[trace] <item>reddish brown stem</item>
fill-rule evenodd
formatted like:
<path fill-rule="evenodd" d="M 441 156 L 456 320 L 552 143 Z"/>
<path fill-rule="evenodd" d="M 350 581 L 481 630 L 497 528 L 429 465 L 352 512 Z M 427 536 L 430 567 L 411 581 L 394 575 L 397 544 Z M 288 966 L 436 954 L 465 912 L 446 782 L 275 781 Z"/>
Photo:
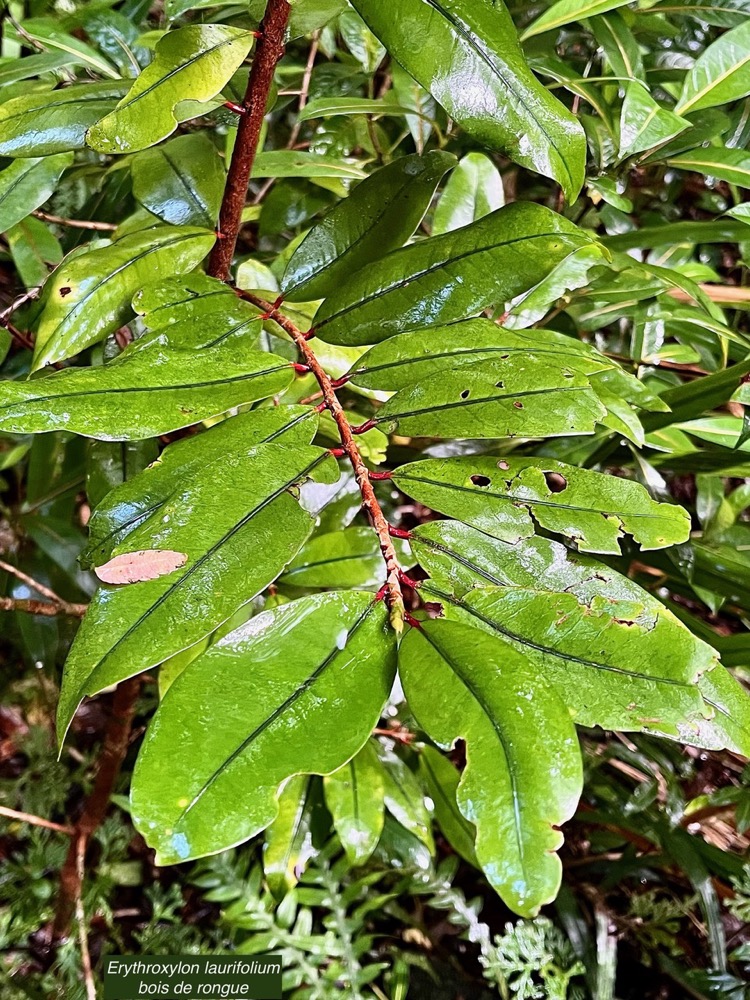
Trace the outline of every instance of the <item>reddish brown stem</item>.
<path fill-rule="evenodd" d="M 48 602 L 31 599 L 24 599 L 0 596 L 0 611 L 13 611 L 48 617 L 52 617 L 60 615 L 82 618 L 86 612 L 88 606 L 84 604 L 72 604 L 67 602 L 57 603 Z"/>
<path fill-rule="evenodd" d="M 358 449 L 351 426 L 338 399 L 331 379 L 322 366 L 305 335 L 298 327 L 270 303 L 251 292 L 237 290 L 237 294 L 260 309 L 286 332 L 296 344 L 305 363 L 314 375 L 322 392 L 325 405 L 336 423 L 343 449 L 351 463 L 362 498 L 364 508 L 377 535 L 380 547 L 386 566 L 386 598 L 391 614 L 391 620 L 395 628 L 400 631 L 404 620 L 404 608 L 400 582 L 401 569 L 391 536 L 388 523 L 376 497 L 369 472 Z"/>
<path fill-rule="evenodd" d="M 67 856 L 60 873 L 60 886 L 52 932 L 52 939 L 55 944 L 66 938 L 81 895 L 83 871 L 80 859 L 84 856 L 89 840 L 104 820 L 119 773 L 128 748 L 133 718 L 140 686 L 140 678 L 131 678 L 120 685 L 115 693 L 111 717 L 106 730 L 102 751 L 93 789 L 85 803 L 82 814 L 75 826 Z"/>
<path fill-rule="evenodd" d="M 249 182 L 259 143 L 275 69 L 285 50 L 285 34 L 291 10 L 288 0 L 268 0 L 242 106 L 244 113 L 239 116 L 239 125 L 221 208 L 218 230 L 221 234 L 212 251 L 207 273 L 224 281 L 228 279 L 234 254 Z"/>

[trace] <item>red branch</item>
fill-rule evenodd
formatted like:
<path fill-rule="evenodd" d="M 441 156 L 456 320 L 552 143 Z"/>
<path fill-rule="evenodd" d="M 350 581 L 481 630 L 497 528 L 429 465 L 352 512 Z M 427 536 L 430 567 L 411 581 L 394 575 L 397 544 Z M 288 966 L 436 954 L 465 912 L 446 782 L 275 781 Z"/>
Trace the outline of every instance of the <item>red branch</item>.
<path fill-rule="evenodd" d="M 119 685 L 114 696 L 112 714 L 106 730 L 102 751 L 93 789 L 85 803 L 82 814 L 75 826 L 67 856 L 60 873 L 60 886 L 52 932 L 53 943 L 57 944 L 67 936 L 81 893 L 83 872 L 81 862 L 90 839 L 104 820 L 119 773 L 128 748 L 132 723 L 141 682 L 139 678 L 132 678 Z"/>
<path fill-rule="evenodd" d="M 289 335 L 296 344 L 305 363 L 314 375 L 321 389 L 325 404 L 337 426 L 343 449 L 351 463 L 362 498 L 364 508 L 377 535 L 380 547 L 386 566 L 386 598 L 391 614 L 392 625 L 400 632 L 404 619 L 404 607 L 400 581 L 401 570 L 388 523 L 376 497 L 369 473 L 357 446 L 351 426 L 337 397 L 333 382 L 322 366 L 303 332 L 272 304 L 250 292 L 237 289 L 237 294 L 260 309 Z"/>
<path fill-rule="evenodd" d="M 291 10 L 288 0 L 268 0 L 242 106 L 237 134 L 221 207 L 217 240 L 211 254 L 207 271 L 209 275 L 226 281 L 230 273 L 249 182 L 259 143 L 275 69 L 285 50 L 285 34 Z"/>

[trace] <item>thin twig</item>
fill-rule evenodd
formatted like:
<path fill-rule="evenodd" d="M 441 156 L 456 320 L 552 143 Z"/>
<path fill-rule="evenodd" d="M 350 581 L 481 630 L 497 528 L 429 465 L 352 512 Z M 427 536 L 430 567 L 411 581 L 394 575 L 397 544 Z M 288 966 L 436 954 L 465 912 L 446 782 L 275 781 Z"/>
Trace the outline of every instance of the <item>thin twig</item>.
<path fill-rule="evenodd" d="M 38 210 L 32 213 L 33 216 L 44 221 L 72 228 L 106 232 L 110 232 L 115 231 L 118 227 L 116 224 L 104 222 L 84 220 L 72 219 L 55 215 Z"/>
<path fill-rule="evenodd" d="M 260 28 L 261 36 L 257 45 L 242 106 L 245 112 L 240 119 L 220 212 L 217 239 L 209 260 L 208 274 L 225 281 L 229 277 L 251 174 L 257 152 L 276 66 L 285 52 L 285 34 L 291 10 L 288 0 L 268 0 L 264 18 Z"/>
<path fill-rule="evenodd" d="M 65 605 L 65 600 L 58 595 L 50 588 L 34 579 L 16 567 L 0 559 L 0 569 L 14 576 L 31 588 L 37 591 L 38 593 L 61 606 Z"/>
<path fill-rule="evenodd" d="M 132 724 L 141 682 L 137 676 L 121 683 L 115 693 L 111 717 L 106 730 L 102 751 L 93 789 L 84 805 L 82 814 L 75 827 L 75 835 L 60 873 L 60 886 L 52 933 L 53 943 L 57 944 L 67 937 L 81 895 L 83 876 L 83 859 L 89 840 L 104 820 L 119 773 L 128 748 Z"/>
<path fill-rule="evenodd" d="M 59 824 L 31 814 L 15 810 L 4 806 L 0 806 L 0 815 L 10 819 L 58 832 L 71 836 L 75 833 L 74 828 Z"/>
<path fill-rule="evenodd" d="M 84 617 L 88 606 L 84 604 L 74 604 L 66 602 L 62 604 L 41 601 L 33 599 L 15 598 L 0 595 L 0 611 L 13 612 L 19 612 L 48 617 L 54 617 L 60 615 L 78 618 Z"/>
<path fill-rule="evenodd" d="M 81 893 L 79 892 L 76 902 L 76 917 L 78 925 L 79 943 L 87 1000 L 97 1000 L 86 926 L 86 917 Z M 83 837 L 78 837 L 77 866 L 79 880 L 82 887 L 84 876 L 84 860 L 86 843 Z"/>
<path fill-rule="evenodd" d="M 296 344 L 305 363 L 314 375 L 322 392 L 325 405 L 337 425 L 343 449 L 350 460 L 362 498 L 364 508 L 377 535 L 380 547 L 386 566 L 386 600 L 391 613 L 391 621 L 396 631 L 401 631 L 404 619 L 404 605 L 400 582 L 401 569 L 388 524 L 375 494 L 368 470 L 361 456 L 350 424 L 338 399 L 331 379 L 321 364 L 303 332 L 274 305 L 250 292 L 237 289 L 237 294 L 260 309 L 286 332 Z"/>
<path fill-rule="evenodd" d="M 307 61 L 303 75 L 301 89 L 299 95 L 299 114 L 303 111 L 308 101 L 311 78 L 319 47 L 320 32 L 316 30 L 313 34 Z M 302 123 L 297 116 L 287 144 L 287 149 L 293 149 L 298 139 L 302 127 Z"/>

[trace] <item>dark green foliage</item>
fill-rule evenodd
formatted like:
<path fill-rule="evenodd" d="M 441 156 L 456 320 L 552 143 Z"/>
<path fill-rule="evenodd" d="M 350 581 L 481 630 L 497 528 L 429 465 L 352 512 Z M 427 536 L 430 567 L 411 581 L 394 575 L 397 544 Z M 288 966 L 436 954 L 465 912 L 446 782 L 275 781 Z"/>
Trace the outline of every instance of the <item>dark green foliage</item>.
<path fill-rule="evenodd" d="M 288 997 L 420 999 L 448 983 L 458 996 L 642 998 L 641 972 L 677 995 L 740 997 L 748 955 L 750 780 L 740 761 L 750 754 L 750 547 L 748 209 L 741 192 L 750 185 L 750 33 L 746 0 L 641 4 L 620 0 L 507 5 L 496 0 L 274 0 L 235 5 L 188 0 L 55 5 L 10 3 L 0 53 L 0 362 L 0 637 L 9 709 L 9 842 L 0 876 L 0 931 L 16 993 L 85 995 L 70 941 L 43 960 L 36 934 L 48 931 L 66 833 L 19 825 L 14 809 L 67 825 L 86 807 L 109 688 L 140 676 L 143 696 L 115 807 L 90 844 L 83 907 L 95 965 L 106 951 L 282 950 Z M 54 764 L 50 732 L 53 702 L 63 757 Z"/>

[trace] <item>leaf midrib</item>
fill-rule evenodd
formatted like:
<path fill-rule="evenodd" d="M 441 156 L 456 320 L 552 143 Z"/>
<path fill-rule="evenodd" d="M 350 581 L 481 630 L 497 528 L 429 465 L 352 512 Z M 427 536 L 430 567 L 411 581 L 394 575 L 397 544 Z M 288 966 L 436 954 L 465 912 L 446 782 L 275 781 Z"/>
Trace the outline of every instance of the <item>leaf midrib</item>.
<path fill-rule="evenodd" d="M 545 645 L 513 632 L 487 616 L 461 599 L 443 592 L 426 581 L 422 586 L 422 589 L 459 608 L 481 621 L 506 638 L 539 653 L 577 664 L 584 667 L 628 677 L 638 680 L 684 688 L 688 690 L 698 690 L 697 686 L 684 681 L 637 672 L 587 659 Z M 528 589 L 526 588 L 507 588 L 510 589 Z"/>
<path fill-rule="evenodd" d="M 287 481 L 266 497 L 236 523 L 200 557 L 183 571 L 179 578 L 172 584 L 157 599 L 126 631 L 90 670 L 86 679 L 80 687 L 76 697 L 77 702 L 84 697 L 92 679 L 105 663 L 142 624 L 160 607 L 200 568 L 236 534 L 258 514 L 271 503 L 313 470 L 316 466 L 329 457 L 328 452 L 323 452 L 303 470 Z"/>
<path fill-rule="evenodd" d="M 474 699 L 490 723 L 504 755 L 510 778 L 512 793 L 514 821 L 514 831 L 521 868 L 524 873 L 524 878 L 528 881 L 524 846 L 521 834 L 521 812 L 519 790 L 519 779 L 517 773 L 515 759 L 511 753 L 504 734 L 493 713 L 489 708 L 485 700 L 474 684 L 465 675 L 450 654 L 435 643 L 427 629 L 422 629 L 421 633 L 427 640 L 440 657 L 444 659 L 455 675 Z"/>
<path fill-rule="evenodd" d="M 315 327 L 318 331 L 331 322 L 340 318 L 355 310 L 365 307 L 393 291 L 407 286 L 449 266 L 476 255 L 525 242 L 554 237 L 573 245 L 579 243 L 582 248 L 588 241 L 584 238 L 568 233 L 558 231 L 528 234 L 504 241 L 495 242 L 487 246 L 475 247 L 462 253 L 446 258 L 422 270 L 399 279 L 343 308 L 320 321 Z M 443 234 L 433 238 L 440 240 L 450 238 L 451 242 L 459 235 L 465 235 L 465 230 L 460 230 L 453 233 Z M 396 254 L 423 249 L 426 241 L 396 252 Z M 384 259 L 390 263 L 393 257 Z"/>
<path fill-rule="evenodd" d="M 236 748 L 209 776 L 190 802 L 182 809 L 175 822 L 175 830 L 185 820 L 187 816 L 211 787 L 236 759 L 241 756 L 250 745 L 277 721 L 290 706 L 294 704 L 317 683 L 337 657 L 347 650 L 335 646 L 318 666 L 288 695 L 286 699 L 271 712 Z M 376 604 L 374 599 L 368 605 L 347 633 L 347 645 L 375 608 Z"/>
<path fill-rule="evenodd" d="M 506 494 L 497 493 L 487 488 L 473 488 L 455 484 L 451 484 L 413 475 L 396 472 L 393 479 L 419 482 L 449 490 L 455 490 L 459 492 L 467 492 L 477 496 L 490 496 L 496 499 L 510 501 L 516 504 L 547 506 L 559 509 L 591 513 L 599 513 L 620 518 L 625 517 L 629 518 L 662 519 L 670 515 L 661 513 L 635 512 L 578 506 L 545 500 Z"/>
<path fill-rule="evenodd" d="M 142 386 L 133 386 L 90 389 L 78 392 L 74 391 L 64 392 L 57 395 L 35 397 L 7 404 L 0 404 L 0 411 L 27 406 L 33 406 L 59 400 L 76 399 L 87 396 L 126 394 L 146 392 L 175 391 L 210 388 L 217 386 L 252 380 L 288 368 L 287 363 L 275 367 L 254 372 L 236 375 L 205 382 Z"/>
<path fill-rule="evenodd" d="M 480 59 L 497 78 L 508 92 L 514 95 L 516 99 L 536 125 L 554 150 L 572 186 L 573 180 L 566 157 L 558 145 L 554 137 L 539 118 L 524 97 L 522 91 L 513 86 L 514 78 L 508 79 L 496 64 L 488 52 L 480 43 L 478 38 L 452 15 L 436 0 L 423 0 L 446 20 L 477 54 Z"/>
<path fill-rule="evenodd" d="M 468 408 L 472 406 L 541 395 L 541 396 L 565 392 L 593 392 L 588 384 L 583 386 L 563 386 L 530 390 L 522 390 L 506 393 L 501 393 L 488 397 L 481 397 L 428 406 L 416 410 L 385 414 L 376 418 L 374 422 L 379 423 L 421 415 L 425 413 L 432 413 L 459 408 Z M 415 387 L 410 386 L 399 392 L 408 392 Z"/>

